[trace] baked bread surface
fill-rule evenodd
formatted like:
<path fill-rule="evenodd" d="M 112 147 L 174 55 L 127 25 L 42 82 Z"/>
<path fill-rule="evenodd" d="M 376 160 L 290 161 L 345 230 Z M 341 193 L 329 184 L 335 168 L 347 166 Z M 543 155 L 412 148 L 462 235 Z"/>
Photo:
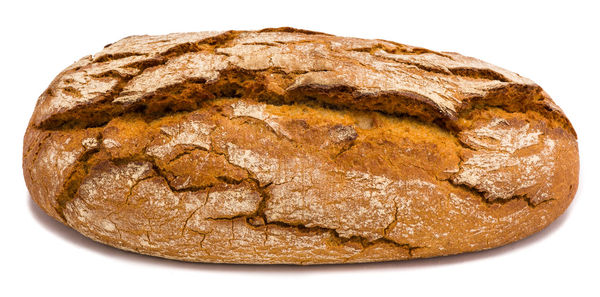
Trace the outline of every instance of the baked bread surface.
<path fill-rule="evenodd" d="M 308 264 L 370 262 L 439 256 L 488 249 L 515 241 L 541 230 L 564 212 L 574 196 L 578 185 L 579 158 L 575 131 L 561 110 L 539 86 L 524 77 L 476 59 L 449 52 L 437 52 L 387 41 L 349 38 L 290 28 L 279 28 L 256 31 L 207 32 L 128 37 L 106 47 L 96 55 L 84 57 L 60 73 L 39 98 L 24 139 L 23 171 L 32 199 L 50 216 L 95 240 L 125 250 L 172 259 L 203 262 Z"/>

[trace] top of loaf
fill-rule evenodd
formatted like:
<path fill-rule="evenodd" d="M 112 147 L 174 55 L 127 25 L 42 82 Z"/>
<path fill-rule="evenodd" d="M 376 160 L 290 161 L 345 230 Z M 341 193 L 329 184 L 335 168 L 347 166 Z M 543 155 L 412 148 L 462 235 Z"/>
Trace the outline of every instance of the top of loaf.
<path fill-rule="evenodd" d="M 561 110 L 543 90 L 532 81 L 517 74 L 477 59 L 450 52 L 438 52 L 388 41 L 341 37 L 315 32 L 290 28 L 271 28 L 258 31 L 239 31 L 180 33 L 157 36 L 131 36 L 108 45 L 95 55 L 82 58 L 59 74 L 38 100 L 31 122 L 35 126 L 52 129 L 75 125 L 90 127 L 103 124 L 116 115 L 131 112 L 159 113 L 168 110 L 189 110 L 197 108 L 198 103 L 208 98 L 227 97 L 252 97 L 258 100 L 282 103 L 316 100 L 324 105 L 415 116 L 428 120 L 438 120 L 450 127 L 465 113 L 474 109 L 495 106 L 510 111 L 535 110 L 557 121 L 574 134 L 573 129 Z"/>

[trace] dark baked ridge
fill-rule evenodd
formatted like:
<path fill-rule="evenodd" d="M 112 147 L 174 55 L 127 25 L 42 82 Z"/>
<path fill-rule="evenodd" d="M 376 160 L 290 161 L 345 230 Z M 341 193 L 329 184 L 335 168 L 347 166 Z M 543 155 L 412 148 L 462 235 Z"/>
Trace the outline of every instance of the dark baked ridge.
<path fill-rule="evenodd" d="M 380 40 L 353 39 L 283 28 L 252 32 L 199 33 L 130 37 L 108 46 L 93 58 L 88 56 L 61 73 L 39 100 L 25 139 L 24 172 L 33 198 L 46 212 L 90 237 L 113 246 L 149 254 L 194 261 L 288 263 L 361 262 L 441 255 L 494 247 L 519 239 L 543 228 L 564 211 L 576 191 L 578 166 L 576 136 L 566 117 L 538 85 L 515 74 L 480 61 L 453 53 L 439 53 Z M 440 204 L 465 200 L 478 215 L 457 217 L 465 222 L 453 222 L 452 239 L 437 240 L 442 233 L 420 234 L 407 238 L 407 217 L 422 216 L 420 220 L 439 225 L 433 215 L 398 213 L 398 197 L 382 205 L 395 211 L 392 221 L 361 223 L 369 215 L 345 223 L 337 218 L 349 215 L 341 209 L 327 209 L 325 214 L 310 216 L 318 210 L 308 207 L 301 216 L 276 208 L 292 203 L 272 194 L 284 184 L 298 184 L 255 167 L 241 166 L 234 152 L 264 152 L 277 156 L 269 147 L 255 147 L 254 151 L 238 147 L 250 142 L 240 135 L 223 143 L 211 129 L 230 125 L 266 139 L 273 138 L 271 145 L 289 154 L 305 150 L 316 159 L 299 163 L 314 164 L 311 168 L 325 172 L 354 172 L 358 167 L 377 178 L 391 177 L 392 181 L 418 176 L 445 190 L 446 195 L 429 195 Z M 164 197 L 177 197 L 179 202 L 199 193 L 208 197 L 207 191 L 245 189 L 250 200 L 236 212 L 203 217 L 203 222 L 210 222 L 214 238 L 234 237 L 236 226 L 242 226 L 254 247 L 263 240 L 263 250 L 250 252 L 232 244 L 216 255 L 201 254 L 208 233 L 189 228 L 189 221 L 199 210 L 169 209 L 176 213 L 170 222 L 157 222 L 169 228 L 152 231 L 169 244 L 152 246 L 140 240 L 141 227 L 130 227 L 143 203 L 127 211 L 121 202 L 114 206 L 88 198 L 80 186 L 112 173 L 128 176 L 129 180 L 112 181 L 110 188 L 121 184 L 129 198 L 138 185 L 151 182 L 156 191 L 166 190 Z M 151 141 L 163 141 L 179 137 L 183 128 L 173 135 L 162 131 L 165 124 L 191 117 L 209 127 L 208 142 L 174 144 L 173 151 L 159 157 L 151 149 Z M 193 177 L 184 167 L 208 159 L 215 163 L 190 186 L 182 186 L 182 177 Z M 404 152 L 397 167 L 387 145 L 398 149 L 424 146 L 419 156 Z M 299 245 L 309 237 L 315 249 L 272 254 L 284 246 Z M 318 194 L 311 205 L 328 205 L 319 199 L 333 185 L 311 182 Z M 489 170 L 490 164 L 476 164 L 477 159 L 500 159 L 513 165 Z M 388 165 L 357 163 L 367 153 L 375 159 L 388 155 Z M 277 231 L 285 239 L 271 245 L 261 236 Z M 357 175 L 348 178 L 351 188 L 360 189 L 367 180 Z M 425 194 L 425 187 L 398 185 L 397 194 L 410 190 Z M 472 220 L 486 213 L 496 222 L 489 226 Z M 468 226 L 489 229 L 476 235 L 462 234 Z M 309 148 L 324 141 L 332 142 L 321 153 Z M 378 138 L 388 123 L 394 132 Z M 105 220 L 121 211 L 121 221 Z M 244 104 L 237 117 L 232 104 Z M 524 169 L 542 172 L 536 175 L 525 176 Z M 222 144 L 240 141 L 233 150 Z M 137 173 L 125 170 L 129 167 L 146 169 Z M 549 155 L 541 162 L 535 162 L 545 151 Z M 95 219 L 86 222 L 83 209 Z M 412 129 L 408 135 L 395 130 Z M 296 52 L 282 53 L 294 46 Z"/>
<path fill-rule="evenodd" d="M 282 104 L 315 100 L 330 107 L 379 111 L 387 114 L 416 116 L 426 121 L 437 120 L 449 125 L 474 109 L 499 107 L 511 112 L 536 111 L 558 122 L 574 134 L 572 127 L 560 109 L 542 89 L 527 78 L 476 59 L 449 52 L 440 53 L 387 41 L 340 37 L 288 28 L 278 28 L 258 32 L 236 31 L 169 34 L 164 36 L 133 36 L 109 45 L 94 56 L 84 57 L 61 73 L 39 99 L 32 120 L 33 124 L 47 129 L 55 129 L 74 125 L 88 127 L 103 125 L 115 116 L 130 112 L 143 112 L 156 115 L 178 110 L 194 110 L 202 100 L 218 97 L 249 97 L 276 104 Z M 188 72 L 166 77 L 156 82 L 162 73 L 185 68 L 195 62 L 203 67 L 188 67 Z"/>

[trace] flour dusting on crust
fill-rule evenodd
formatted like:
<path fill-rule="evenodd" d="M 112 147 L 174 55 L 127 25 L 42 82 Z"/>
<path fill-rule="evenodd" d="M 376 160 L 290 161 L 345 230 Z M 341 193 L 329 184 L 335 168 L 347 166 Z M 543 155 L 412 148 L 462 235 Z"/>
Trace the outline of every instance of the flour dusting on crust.
<path fill-rule="evenodd" d="M 549 136 L 544 136 L 541 130 L 530 127 L 529 123 L 513 119 L 494 118 L 484 125 L 468 130 L 462 131 L 459 136 L 462 141 L 477 150 L 469 153 L 460 168 L 460 172 L 454 176 L 453 181 L 458 184 L 464 184 L 483 192 L 486 198 L 491 201 L 511 199 L 515 196 L 526 195 L 532 204 L 537 204 L 551 198 L 549 191 L 554 170 L 555 146 L 556 141 Z"/>
<path fill-rule="evenodd" d="M 210 140 L 209 135 L 213 128 L 214 130 L 214 125 L 209 125 L 199 120 L 191 119 L 173 125 L 169 125 L 161 127 L 161 131 L 167 136 L 166 139 L 163 139 L 162 144 L 154 145 L 147 148 L 146 152 L 152 156 L 163 157 L 171 153 L 176 146 L 181 145 L 187 145 L 199 147 L 209 151 L 210 147 Z"/>

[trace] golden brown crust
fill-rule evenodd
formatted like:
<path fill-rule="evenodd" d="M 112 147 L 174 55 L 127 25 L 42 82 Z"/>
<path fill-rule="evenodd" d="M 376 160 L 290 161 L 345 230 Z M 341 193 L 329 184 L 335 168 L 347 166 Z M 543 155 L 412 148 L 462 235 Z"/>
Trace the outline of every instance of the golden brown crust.
<path fill-rule="evenodd" d="M 543 229 L 566 209 L 575 194 L 578 180 L 578 153 L 575 133 L 566 117 L 541 88 L 526 78 L 478 60 L 453 53 L 440 53 L 381 40 L 347 38 L 288 28 L 277 28 L 253 32 L 239 31 L 174 34 L 163 36 L 132 36 L 110 45 L 93 57 L 85 57 L 61 73 L 39 99 L 24 140 L 23 172 L 33 199 L 50 215 L 93 239 L 125 250 L 187 261 L 243 263 L 286 263 L 301 264 L 367 262 L 438 256 L 491 248 L 517 240 Z"/>

